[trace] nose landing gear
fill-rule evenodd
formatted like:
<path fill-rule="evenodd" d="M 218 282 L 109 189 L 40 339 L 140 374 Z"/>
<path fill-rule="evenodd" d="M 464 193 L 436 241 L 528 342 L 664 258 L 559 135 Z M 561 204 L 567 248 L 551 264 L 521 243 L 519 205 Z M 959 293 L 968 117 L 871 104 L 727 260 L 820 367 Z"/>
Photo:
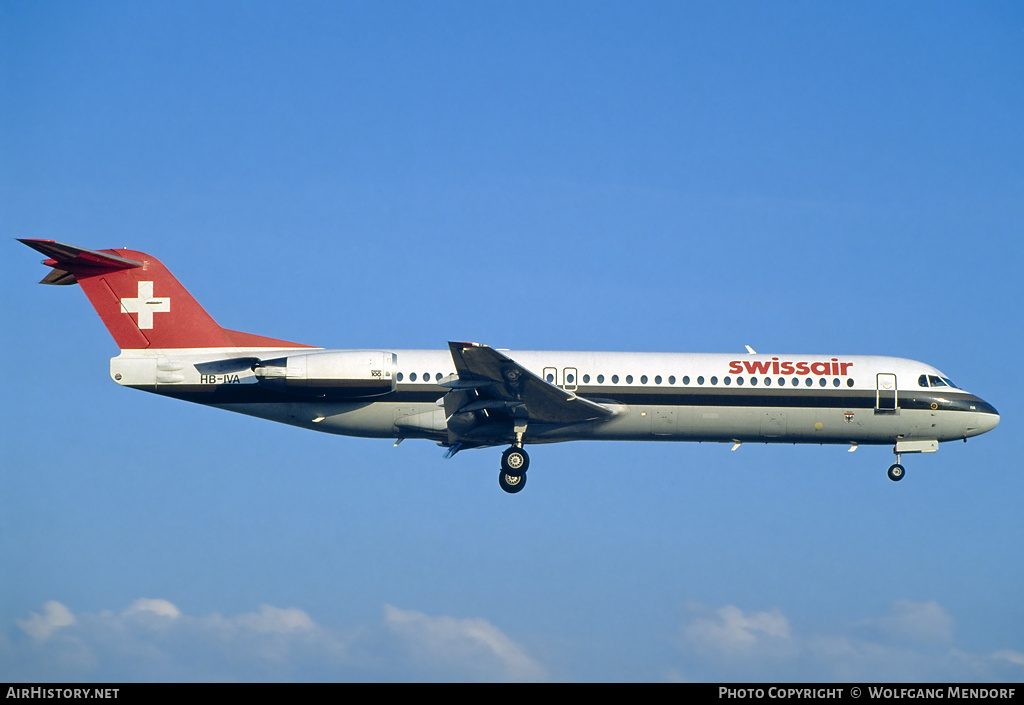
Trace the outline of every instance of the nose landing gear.
<path fill-rule="evenodd" d="M 905 470 L 901 463 L 901 456 L 899 452 L 898 453 L 894 447 L 894 453 L 896 457 L 896 462 L 890 466 L 887 473 L 890 480 L 895 481 L 893 482 L 900 481 L 905 476 Z"/>
<path fill-rule="evenodd" d="M 889 467 L 888 471 L 888 475 L 889 479 L 893 481 L 897 481 L 901 480 L 904 476 L 905 470 L 903 466 L 897 462 Z"/>

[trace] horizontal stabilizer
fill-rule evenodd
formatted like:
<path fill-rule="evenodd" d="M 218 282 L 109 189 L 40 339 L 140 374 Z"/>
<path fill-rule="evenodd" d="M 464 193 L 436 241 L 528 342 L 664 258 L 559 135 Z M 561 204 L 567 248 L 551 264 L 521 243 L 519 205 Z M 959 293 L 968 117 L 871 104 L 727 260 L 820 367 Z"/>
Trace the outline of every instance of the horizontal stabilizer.
<path fill-rule="evenodd" d="M 80 248 L 50 240 L 28 239 L 19 239 L 19 241 L 49 257 L 43 264 L 55 268 L 39 283 L 57 285 L 70 285 L 76 283 L 79 276 L 86 277 L 127 269 L 142 267 L 143 263 L 107 253 Z"/>

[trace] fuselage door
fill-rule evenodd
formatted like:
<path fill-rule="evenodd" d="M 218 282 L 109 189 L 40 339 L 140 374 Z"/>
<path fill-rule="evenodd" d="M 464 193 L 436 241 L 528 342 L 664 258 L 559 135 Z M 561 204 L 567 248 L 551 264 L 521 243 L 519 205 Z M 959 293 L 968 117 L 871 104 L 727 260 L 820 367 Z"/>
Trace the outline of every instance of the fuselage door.
<path fill-rule="evenodd" d="M 898 406 L 896 375 L 888 373 L 878 373 L 876 376 L 877 383 L 876 400 L 876 411 L 889 412 L 895 412 Z"/>
<path fill-rule="evenodd" d="M 577 381 L 577 372 L 576 368 L 563 368 L 563 388 L 568 391 L 576 391 L 578 382 Z"/>

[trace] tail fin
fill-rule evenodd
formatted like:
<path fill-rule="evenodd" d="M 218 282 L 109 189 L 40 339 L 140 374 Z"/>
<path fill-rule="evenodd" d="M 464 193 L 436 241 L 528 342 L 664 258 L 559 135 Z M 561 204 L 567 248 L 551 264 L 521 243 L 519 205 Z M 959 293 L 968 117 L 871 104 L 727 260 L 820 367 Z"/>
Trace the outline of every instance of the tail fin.
<path fill-rule="evenodd" d="M 59 285 L 80 284 L 120 349 L 229 348 L 306 348 L 310 346 L 228 330 L 219 326 L 161 262 L 147 254 L 127 249 L 92 251 L 48 240 L 20 239 L 23 243 L 49 257 L 43 263 L 54 268 L 40 283 Z"/>

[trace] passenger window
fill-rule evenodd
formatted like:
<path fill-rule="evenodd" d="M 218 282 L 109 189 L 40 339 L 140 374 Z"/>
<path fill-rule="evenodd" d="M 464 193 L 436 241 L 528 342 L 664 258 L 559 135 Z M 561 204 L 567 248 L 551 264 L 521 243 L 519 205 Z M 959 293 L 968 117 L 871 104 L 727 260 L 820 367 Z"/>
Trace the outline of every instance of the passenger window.
<path fill-rule="evenodd" d="M 440 381 L 443 377 L 442 373 L 436 373 L 435 377 L 436 381 Z"/>
<path fill-rule="evenodd" d="M 417 374 L 414 372 L 410 374 L 410 381 L 411 381 L 415 382 L 417 379 Z"/>
<path fill-rule="evenodd" d="M 820 378 L 819 381 L 819 386 L 824 387 L 826 386 L 826 379 L 824 378 Z"/>
<path fill-rule="evenodd" d="M 717 385 L 718 381 L 718 379 L 716 376 L 712 376 L 710 379 L 711 384 L 713 385 Z"/>
<path fill-rule="evenodd" d="M 737 384 L 739 385 L 743 385 L 744 381 L 745 380 L 741 377 L 737 377 Z"/>
<path fill-rule="evenodd" d="M 839 387 L 840 385 L 840 380 L 837 378 L 836 377 L 833 381 L 833 386 L 835 387 Z"/>
<path fill-rule="evenodd" d="M 618 375 L 613 375 L 611 379 L 612 379 L 613 384 L 618 384 L 619 380 L 619 379 Z"/>
<path fill-rule="evenodd" d="M 806 380 L 806 386 L 810 387 L 813 383 L 812 379 L 808 378 Z"/>
<path fill-rule="evenodd" d="M 767 377 L 764 380 L 764 385 L 766 386 L 770 386 L 771 384 L 771 379 Z"/>
<path fill-rule="evenodd" d="M 703 376 L 698 376 L 697 381 L 697 382 L 699 385 L 703 385 L 705 380 Z"/>
<path fill-rule="evenodd" d="M 599 374 L 597 377 L 597 382 L 603 384 L 604 382 L 604 376 L 603 374 Z"/>
<path fill-rule="evenodd" d="M 400 371 L 396 376 L 397 381 L 399 381 L 399 382 L 403 380 L 403 375 Z"/>
<path fill-rule="evenodd" d="M 757 380 L 755 377 L 751 377 L 750 379 L 750 383 L 752 386 L 756 386 L 757 384 Z"/>
<path fill-rule="evenodd" d="M 670 376 L 668 380 L 668 381 L 670 385 L 674 385 L 676 383 L 676 379 L 674 376 Z"/>
<path fill-rule="evenodd" d="M 854 381 L 851 379 L 847 379 L 847 386 L 852 388 L 854 385 Z"/>
<path fill-rule="evenodd" d="M 662 378 L 660 375 L 655 377 L 655 383 L 657 384 L 661 384 L 662 382 Z"/>
<path fill-rule="evenodd" d="M 546 376 L 546 381 L 550 383 L 554 383 L 554 375 L 550 373 L 549 372 Z"/>
<path fill-rule="evenodd" d="M 724 384 L 728 386 L 729 385 L 731 384 L 731 377 L 727 376 L 723 379 Z"/>
<path fill-rule="evenodd" d="M 626 383 L 628 384 L 632 384 L 633 380 L 633 379 L 632 375 L 627 375 L 626 378 Z"/>
<path fill-rule="evenodd" d="M 589 374 L 585 374 L 583 377 L 583 382 L 585 383 L 589 383 L 590 381 L 590 376 Z"/>
<path fill-rule="evenodd" d="M 690 380 L 689 376 L 684 376 L 682 379 L 683 384 L 685 385 L 689 385 L 690 381 Z"/>

